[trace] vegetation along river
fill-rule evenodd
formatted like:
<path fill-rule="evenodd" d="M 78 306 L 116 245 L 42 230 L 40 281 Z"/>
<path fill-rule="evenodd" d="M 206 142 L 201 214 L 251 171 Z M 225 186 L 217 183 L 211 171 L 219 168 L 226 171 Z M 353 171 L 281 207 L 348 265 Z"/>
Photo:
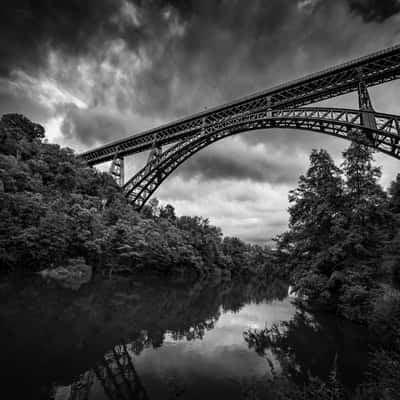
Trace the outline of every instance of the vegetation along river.
<path fill-rule="evenodd" d="M 288 294 L 288 285 L 277 281 L 262 285 L 249 282 L 196 282 L 184 280 L 144 279 L 116 277 L 108 280 L 98 279 L 74 291 L 40 279 L 2 281 L 0 293 L 0 335 L 3 346 L 1 360 L 2 391 L 7 399 L 54 399 L 59 400 L 92 399 L 222 399 L 271 398 L 271 377 L 284 376 L 286 380 L 300 382 L 310 375 L 325 378 L 331 373 L 334 363 L 346 388 L 350 391 L 362 381 L 366 366 L 370 341 L 364 328 L 330 314 L 305 312 L 298 308 Z"/>

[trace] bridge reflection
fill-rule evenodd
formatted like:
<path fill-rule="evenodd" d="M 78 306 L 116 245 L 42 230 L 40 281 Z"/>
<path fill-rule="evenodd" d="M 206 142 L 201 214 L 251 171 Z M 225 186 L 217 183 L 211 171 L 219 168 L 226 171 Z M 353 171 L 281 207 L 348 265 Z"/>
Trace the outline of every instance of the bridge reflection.
<path fill-rule="evenodd" d="M 68 386 L 60 386 L 55 389 L 54 400 L 92 400 L 96 399 L 123 400 L 148 400 L 147 394 L 133 363 L 131 354 L 132 348 L 124 343 L 114 347 L 111 352 L 107 353 L 102 359 L 100 364 L 81 375 L 77 381 Z"/>

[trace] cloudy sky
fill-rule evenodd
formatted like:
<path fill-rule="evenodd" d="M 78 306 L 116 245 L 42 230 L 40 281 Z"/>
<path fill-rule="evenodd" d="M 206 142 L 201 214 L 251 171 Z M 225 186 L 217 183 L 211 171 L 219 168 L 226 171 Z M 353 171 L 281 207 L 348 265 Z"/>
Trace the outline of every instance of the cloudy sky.
<path fill-rule="evenodd" d="M 79 152 L 236 98 L 240 97 L 400 42 L 400 0 L 94 0 L 3 0 L 0 30 L 0 114 L 18 112 L 45 126 L 49 140 L 72 148 Z M 299 175 L 306 170 L 311 148 L 326 148 L 339 163 L 347 142 L 321 134 L 279 130 L 239 134 L 206 148 L 181 166 L 155 194 L 158 199 L 175 205 L 178 214 L 207 216 L 212 223 L 222 227 L 225 234 L 235 235 L 252 242 L 263 242 L 286 229 L 287 223 L 287 191 L 295 187 Z M 370 90 L 375 109 L 400 114 L 400 82 L 392 82 Z M 400 162 L 378 153 L 375 160 L 383 167 L 382 184 L 386 186 L 399 170 Z M 328 101 L 331 105 L 354 107 L 358 104 L 354 94 Z M 127 177 L 141 166 L 146 156 L 140 155 L 127 159 Z"/>

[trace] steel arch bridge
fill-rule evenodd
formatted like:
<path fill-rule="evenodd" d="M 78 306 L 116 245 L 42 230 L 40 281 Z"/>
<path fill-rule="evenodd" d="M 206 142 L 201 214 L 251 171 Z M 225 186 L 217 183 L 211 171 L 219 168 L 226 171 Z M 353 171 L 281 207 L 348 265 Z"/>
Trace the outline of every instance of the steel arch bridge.
<path fill-rule="evenodd" d="M 146 132 L 120 140 L 84 153 L 78 156 L 90 165 L 94 165 L 112 160 L 110 171 L 120 185 L 134 207 L 140 210 L 158 187 L 180 164 L 205 147 L 228 136 L 254 130 L 275 129 L 291 129 L 312 131 L 361 142 L 400 160 L 400 116 L 375 112 L 367 88 L 400 78 L 400 45 L 358 59 L 248 97 L 191 116 Z M 359 110 L 321 107 L 303 107 L 309 104 L 351 92 L 357 92 L 359 101 Z M 124 184 L 124 158 L 129 155 L 142 152 L 150 150 L 150 154 L 146 165 Z M 170 146 L 163 152 L 163 146 Z"/>

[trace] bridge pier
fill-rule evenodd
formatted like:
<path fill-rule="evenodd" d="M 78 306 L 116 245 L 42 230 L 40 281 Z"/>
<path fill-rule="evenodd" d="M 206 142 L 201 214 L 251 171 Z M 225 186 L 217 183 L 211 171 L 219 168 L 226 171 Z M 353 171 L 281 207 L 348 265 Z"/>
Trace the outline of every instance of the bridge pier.
<path fill-rule="evenodd" d="M 117 154 L 112 161 L 109 172 L 113 177 L 114 178 L 118 185 L 122 187 L 124 184 L 124 157 Z"/>
<path fill-rule="evenodd" d="M 358 91 L 359 109 L 361 111 L 368 111 L 361 113 L 361 124 L 368 128 L 375 129 L 377 128 L 375 117 L 373 113 L 375 111 L 372 105 L 371 99 L 369 94 L 368 89 L 363 76 L 362 70 L 360 68 L 359 73 L 359 77 L 358 86 L 357 93 Z M 373 143 L 374 139 L 369 131 L 366 135 Z"/>
<path fill-rule="evenodd" d="M 162 146 L 156 142 L 156 138 L 155 136 L 152 147 L 149 153 L 148 159 L 146 165 L 147 168 L 150 169 L 155 165 L 157 164 L 162 154 Z M 159 181 L 161 177 L 160 173 L 162 172 L 158 171 L 156 177 L 157 181 Z"/>

